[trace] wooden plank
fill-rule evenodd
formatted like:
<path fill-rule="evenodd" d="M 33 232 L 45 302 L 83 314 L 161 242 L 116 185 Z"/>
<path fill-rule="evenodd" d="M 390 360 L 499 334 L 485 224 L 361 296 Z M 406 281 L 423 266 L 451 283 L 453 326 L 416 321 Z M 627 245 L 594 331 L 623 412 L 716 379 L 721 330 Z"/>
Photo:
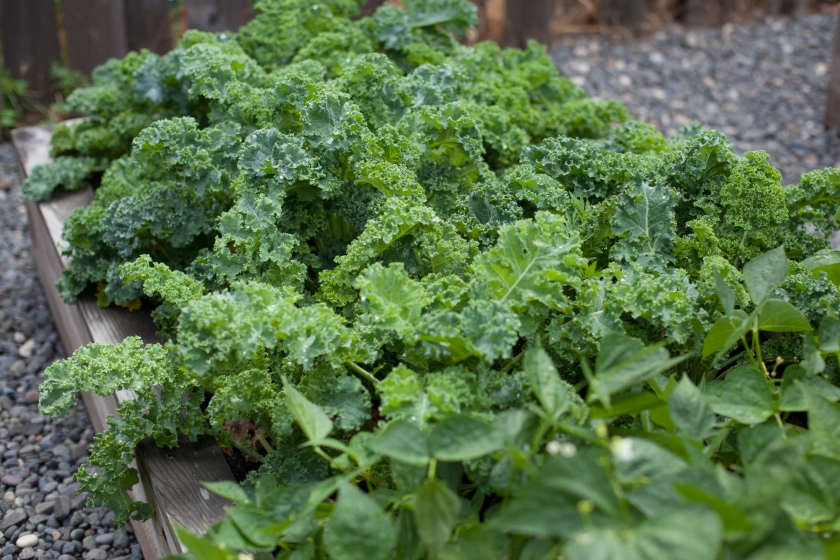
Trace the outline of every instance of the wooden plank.
<path fill-rule="evenodd" d="M 158 54 L 164 54 L 173 48 L 173 39 L 171 30 L 170 9 L 169 0 L 123 0 L 127 45 L 129 51 L 138 51 L 142 49 L 148 49 Z"/>
<path fill-rule="evenodd" d="M 188 28 L 211 32 L 236 31 L 254 17 L 253 8 L 249 0 L 186 0 L 187 22 Z"/>
<path fill-rule="evenodd" d="M 128 52 L 124 9 L 122 1 L 106 0 L 63 0 L 64 25 L 68 58 L 70 67 L 88 75 L 98 66 L 111 58 L 123 58 Z"/>
<path fill-rule="evenodd" d="M 51 74 L 51 64 L 60 59 L 57 21 L 54 0 L 0 0 L 0 34 L 4 65 L 14 78 L 26 80 L 32 93 L 43 101 L 54 101 L 53 81 Z"/>
<path fill-rule="evenodd" d="M 152 503 L 156 508 L 156 517 L 145 522 L 132 521 L 132 526 L 147 560 L 151 560 L 182 552 L 173 530 L 173 522 L 199 533 L 222 518 L 228 501 L 211 494 L 200 485 L 200 481 L 235 480 L 218 446 L 212 438 L 203 438 L 197 442 L 181 441 L 181 447 L 173 449 L 157 449 L 152 441 L 142 443 L 135 452 L 135 464 L 141 474 L 141 482 L 129 493 L 132 499 Z M 155 342 L 155 329 L 148 312 L 131 312 L 115 307 L 104 309 L 98 307 L 92 295 L 83 295 L 75 305 L 65 305 L 54 286 L 67 262 L 60 254 L 60 235 L 64 221 L 74 209 L 89 204 L 93 197 L 93 190 L 88 187 L 74 192 L 59 192 L 48 202 L 27 204 L 37 270 L 52 314 L 67 354 L 90 342 L 116 343 L 131 335 L 139 335 L 147 342 Z M 49 128 L 33 127 L 15 130 L 12 134 L 22 175 L 29 174 L 36 165 L 49 162 Z M 89 394 L 81 395 L 94 428 L 98 432 L 107 428 L 107 416 L 116 414 L 118 403 L 134 396 L 129 390 L 105 397 Z"/>
<path fill-rule="evenodd" d="M 640 35 L 641 33 L 646 11 L 646 0 L 602 0 L 600 16 L 601 25 L 626 27 L 632 31 L 634 35 Z"/>
<path fill-rule="evenodd" d="M 361 16 L 371 16 L 379 7 L 385 3 L 385 0 L 370 0 L 361 6 Z"/>
<path fill-rule="evenodd" d="M 835 33 L 833 58 L 831 63 L 830 74 L 825 116 L 825 126 L 828 128 L 840 129 L 840 26 Z"/>
<path fill-rule="evenodd" d="M 526 47 L 528 39 L 534 39 L 546 45 L 551 44 L 551 21 L 556 0 L 507 0 L 506 5 L 505 45 L 513 47 L 522 48 Z"/>

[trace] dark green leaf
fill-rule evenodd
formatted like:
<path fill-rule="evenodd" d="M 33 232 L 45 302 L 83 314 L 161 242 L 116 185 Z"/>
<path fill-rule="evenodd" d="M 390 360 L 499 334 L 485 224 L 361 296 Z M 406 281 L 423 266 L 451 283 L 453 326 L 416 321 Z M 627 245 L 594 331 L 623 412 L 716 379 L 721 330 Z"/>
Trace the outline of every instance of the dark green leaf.
<path fill-rule="evenodd" d="M 770 417 L 773 413 L 773 400 L 766 377 L 753 366 L 748 365 L 737 368 L 729 372 L 724 380 L 711 382 L 707 386 L 705 396 L 707 401 L 715 413 L 729 417 L 743 424 L 758 424 Z"/>
<path fill-rule="evenodd" d="M 442 461 L 464 461 L 476 459 L 490 454 L 499 449 L 503 443 L 502 434 L 498 433 L 493 427 L 467 415 L 459 415 L 443 421 L 435 427 L 429 439 L 432 456 Z"/>
<path fill-rule="evenodd" d="M 430 458 L 429 443 L 423 431 L 415 425 L 407 422 L 394 422 L 379 436 L 372 446 L 373 450 L 377 453 L 409 465 L 420 466 L 426 466 Z"/>
<path fill-rule="evenodd" d="M 778 247 L 757 257 L 745 265 L 743 271 L 745 283 L 753 303 L 757 305 L 763 302 L 777 288 L 783 284 L 788 274 L 788 261 L 783 247 Z"/>
<path fill-rule="evenodd" d="M 298 424 L 311 442 L 317 442 L 327 437 L 332 430 L 334 424 L 321 409 L 307 399 L 284 379 L 283 382 L 286 398 L 286 405 Z"/>
<path fill-rule="evenodd" d="M 758 326 L 759 330 L 770 332 L 803 332 L 813 330 L 806 316 L 788 302 L 777 299 L 768 299 L 758 307 Z"/>
<path fill-rule="evenodd" d="M 339 487 L 338 499 L 324 531 L 324 543 L 331 557 L 335 560 L 382 560 L 389 557 L 396 544 L 397 532 L 393 522 L 374 500 L 354 486 L 346 482 L 342 482 Z"/>
<path fill-rule="evenodd" d="M 711 409 L 705 401 L 702 394 L 695 386 L 687 376 L 683 376 L 680 382 L 671 394 L 668 404 L 669 414 L 678 431 L 694 439 L 702 440 L 710 434 L 715 422 L 715 416 Z"/>
<path fill-rule="evenodd" d="M 448 540 L 454 528 L 460 512 L 460 501 L 457 495 L 438 479 L 430 479 L 418 488 L 415 494 L 414 514 L 415 524 L 420 538 L 433 555 L 442 549 Z"/>

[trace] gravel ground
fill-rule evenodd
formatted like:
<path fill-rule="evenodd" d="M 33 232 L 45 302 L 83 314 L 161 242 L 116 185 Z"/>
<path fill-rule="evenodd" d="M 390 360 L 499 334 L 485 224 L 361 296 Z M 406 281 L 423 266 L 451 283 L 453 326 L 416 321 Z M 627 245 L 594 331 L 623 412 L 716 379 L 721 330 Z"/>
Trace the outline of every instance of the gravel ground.
<path fill-rule="evenodd" d="M 728 134 L 736 151 L 766 150 L 772 162 L 782 173 L 786 184 L 796 183 L 801 174 L 815 169 L 840 165 L 840 134 L 824 130 L 823 123 L 836 17 L 829 15 L 813 15 L 797 18 L 773 18 L 733 27 L 686 30 L 677 26 L 666 29 L 645 40 L 631 43 L 611 41 L 602 37 L 570 37 L 554 45 L 551 52 L 559 69 L 598 99 L 621 99 L 637 119 L 656 125 L 666 136 L 695 121 Z"/>
<path fill-rule="evenodd" d="M 85 509 L 86 494 L 78 494 L 72 474 L 87 458 L 88 443 L 94 435 L 84 408 L 80 402 L 69 415 L 54 420 L 41 414 L 37 406 L 39 385 L 44 367 L 65 356 L 34 268 L 25 210 L 19 201 L 16 165 L 11 145 L 3 142 L 0 146 L 0 411 L 0 560 L 43 558 L 102 560 L 110 558 L 143 559 L 130 528 L 125 532 L 108 521 L 113 515 L 105 508 Z M 12 188 L 5 190 L 1 187 L 8 184 L 12 178 Z"/>

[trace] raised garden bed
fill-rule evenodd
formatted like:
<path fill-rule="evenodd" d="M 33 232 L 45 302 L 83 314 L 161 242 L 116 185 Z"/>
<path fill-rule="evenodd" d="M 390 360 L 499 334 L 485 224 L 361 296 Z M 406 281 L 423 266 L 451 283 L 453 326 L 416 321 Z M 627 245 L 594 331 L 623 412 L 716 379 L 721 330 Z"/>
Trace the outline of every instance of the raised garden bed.
<path fill-rule="evenodd" d="M 155 505 L 156 516 L 145 522 L 131 521 L 133 529 L 146 559 L 151 560 L 183 552 L 172 527 L 176 524 L 197 533 L 224 517 L 224 507 L 231 503 L 227 500 L 209 492 L 201 485 L 201 481 L 234 480 L 233 475 L 215 440 L 208 437 L 193 443 L 184 440 L 176 449 L 160 449 L 152 442 L 146 442 L 135 450 L 135 459 L 142 480 L 130 494 L 131 499 Z M 113 306 L 106 308 L 99 307 L 93 295 L 82 295 L 76 305 L 68 305 L 61 299 L 55 286 L 68 262 L 59 249 L 64 222 L 75 208 L 87 206 L 93 199 L 93 189 L 88 185 L 76 191 L 56 193 L 48 202 L 30 202 L 26 204 L 38 275 L 67 356 L 90 342 L 117 344 L 129 336 L 139 336 L 147 343 L 156 341 L 154 325 L 147 310 L 133 312 Z M 49 162 L 51 127 L 30 127 L 13 130 L 12 138 L 23 176 L 28 176 L 35 166 Z M 86 393 L 82 397 L 94 429 L 99 433 L 107 427 L 107 417 L 115 413 L 119 402 L 133 398 L 132 392 L 118 391 L 109 397 Z"/>

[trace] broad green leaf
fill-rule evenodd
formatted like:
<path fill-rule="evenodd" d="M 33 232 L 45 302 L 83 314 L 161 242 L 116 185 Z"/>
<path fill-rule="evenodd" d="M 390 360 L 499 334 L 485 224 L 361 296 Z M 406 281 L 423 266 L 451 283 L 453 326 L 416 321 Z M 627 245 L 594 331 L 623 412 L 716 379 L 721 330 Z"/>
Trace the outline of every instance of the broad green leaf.
<path fill-rule="evenodd" d="M 710 434 L 715 422 L 715 416 L 711 409 L 705 401 L 702 394 L 685 374 L 672 393 L 668 402 L 668 408 L 670 416 L 678 431 L 694 439 L 702 440 Z"/>
<path fill-rule="evenodd" d="M 778 299 L 768 299 L 758 307 L 758 326 L 759 330 L 770 332 L 803 332 L 813 330 L 806 316 L 788 302 Z"/>
<path fill-rule="evenodd" d="M 175 530 L 179 540 L 190 554 L 201 560 L 233 560 L 237 558 L 237 554 L 232 551 L 214 544 L 208 539 L 194 535 L 182 527 L 175 525 Z"/>
<path fill-rule="evenodd" d="M 734 291 L 726 282 L 717 270 L 714 270 L 714 274 L 716 291 L 727 316 L 731 316 L 734 312 L 736 300 L 736 295 Z"/>
<path fill-rule="evenodd" d="M 830 281 L 840 287 L 840 251 L 834 250 L 827 250 L 819 253 L 808 259 L 804 260 L 801 264 L 808 268 L 816 279 L 820 273 L 825 273 Z"/>
<path fill-rule="evenodd" d="M 702 353 L 704 358 L 709 356 L 719 351 L 725 351 L 732 347 L 741 337 L 749 331 L 749 327 L 748 316 L 742 310 L 737 310 L 731 315 L 725 316 L 717 321 L 709 331 L 704 341 Z"/>
<path fill-rule="evenodd" d="M 715 511 L 723 522 L 725 530 L 729 532 L 739 532 L 752 530 L 752 526 L 746 514 L 736 505 L 731 504 L 716 496 L 698 487 L 687 484 L 681 484 L 679 483 L 674 486 L 677 492 L 686 499 L 692 502 L 701 503 Z"/>
<path fill-rule="evenodd" d="M 217 482 L 202 482 L 202 485 L 214 493 L 235 502 L 239 504 L 247 504 L 251 502 L 251 500 L 241 486 L 235 482 L 231 481 L 221 481 Z"/>
<path fill-rule="evenodd" d="M 409 465 L 420 466 L 426 466 L 430 458 L 429 443 L 423 431 L 415 425 L 407 422 L 394 422 L 386 428 L 384 432 L 378 436 L 372 447 L 375 452 Z"/>
<path fill-rule="evenodd" d="M 705 395 L 706 401 L 715 413 L 731 418 L 742 424 L 758 424 L 770 417 L 773 413 L 773 400 L 766 377 L 752 365 L 745 365 L 728 372 L 724 381 L 713 381 L 707 385 Z"/>
<path fill-rule="evenodd" d="M 574 392 L 573 387 L 561 379 L 548 354 L 541 347 L 527 350 L 524 359 L 524 369 L 533 391 L 543 408 L 550 418 L 558 418 L 568 407 L 570 394 Z"/>
<path fill-rule="evenodd" d="M 454 528 L 460 512 L 460 501 L 458 497 L 448 486 L 438 479 L 429 479 L 419 487 L 415 494 L 414 514 L 415 524 L 418 533 L 421 539 L 433 556 L 444 547 Z"/>
<path fill-rule="evenodd" d="M 723 534 L 723 528 L 717 515 L 709 510 L 697 508 L 673 511 L 644 521 L 637 526 L 625 531 L 607 530 L 597 530 L 581 534 L 570 540 L 564 550 L 567 560 L 716 560 L 721 550 Z"/>
<path fill-rule="evenodd" d="M 653 410 L 665 406 L 667 403 L 655 394 L 645 391 L 642 391 L 633 393 L 623 394 L 611 400 L 609 407 L 595 405 L 590 408 L 590 417 L 595 418 L 612 418 L 624 415 L 634 415 L 646 410 Z"/>
<path fill-rule="evenodd" d="M 753 303 L 757 305 L 763 302 L 777 288 L 783 284 L 788 274 L 788 263 L 784 248 L 780 246 L 757 257 L 745 265 L 743 271 L 745 283 Z"/>
<path fill-rule="evenodd" d="M 834 317 L 826 316 L 820 324 L 818 332 L 819 340 L 819 350 L 823 352 L 840 353 L 840 320 Z"/>
<path fill-rule="evenodd" d="M 625 437 L 612 442 L 612 460 L 615 474 L 620 482 L 629 484 L 667 478 L 674 476 L 688 467 L 684 460 L 657 443 L 640 437 Z"/>
<path fill-rule="evenodd" d="M 830 402 L 820 395 L 803 387 L 808 408 L 808 423 L 813 452 L 822 455 L 836 459 L 840 459 L 840 409 L 837 404 Z"/>
<path fill-rule="evenodd" d="M 278 536 L 273 530 L 278 521 L 267 515 L 262 509 L 248 505 L 241 505 L 227 510 L 228 516 L 239 530 L 243 537 L 253 544 L 248 548 L 271 551 L 277 546 Z"/>
<path fill-rule="evenodd" d="M 809 390 L 833 402 L 840 400 L 840 389 L 832 384 L 821 376 L 809 374 L 804 368 L 797 364 L 786 366 L 780 390 L 779 411 L 804 411 L 808 409 L 808 401 L 806 397 Z"/>
<path fill-rule="evenodd" d="M 337 560 L 382 560 L 389 557 L 397 542 L 397 531 L 392 521 L 381 507 L 370 497 L 351 484 L 343 481 L 339 487 L 338 499 L 324 530 L 324 543 L 332 559 Z"/>
<path fill-rule="evenodd" d="M 620 334 L 609 334 L 601 340 L 601 349 L 596 360 L 596 369 L 594 378 L 589 381 L 593 393 L 605 406 L 609 407 L 611 395 L 645 381 L 660 373 L 664 373 L 685 360 L 687 356 L 670 358 L 667 350 L 661 346 L 645 347 L 639 340 Z"/>
<path fill-rule="evenodd" d="M 317 442 L 327 437 L 332 430 L 333 424 L 321 408 L 312 403 L 283 378 L 286 406 L 310 442 Z"/>
<path fill-rule="evenodd" d="M 460 415 L 445 420 L 436 426 L 429 439 L 432 456 L 442 461 L 466 461 L 476 459 L 491 454 L 500 448 L 503 443 L 503 435 L 495 430 L 493 426 L 467 415 Z"/>

